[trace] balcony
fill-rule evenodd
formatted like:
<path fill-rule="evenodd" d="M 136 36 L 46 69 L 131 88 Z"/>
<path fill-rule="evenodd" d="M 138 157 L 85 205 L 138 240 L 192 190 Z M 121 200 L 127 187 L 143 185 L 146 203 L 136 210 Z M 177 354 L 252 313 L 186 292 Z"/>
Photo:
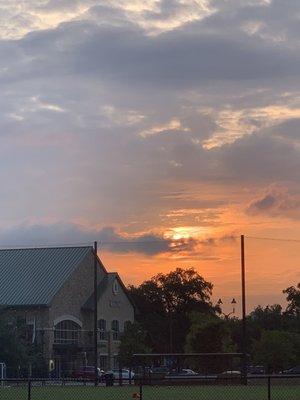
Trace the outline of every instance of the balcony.
<path fill-rule="evenodd" d="M 111 340 L 112 341 L 120 341 L 123 334 L 123 332 L 115 331 L 98 331 L 98 342 L 107 342 Z"/>
<path fill-rule="evenodd" d="M 123 335 L 123 332 L 112 331 L 111 333 L 112 337 L 112 340 L 115 341 L 120 341 Z"/>
<path fill-rule="evenodd" d="M 98 330 L 98 340 L 99 342 L 108 341 L 109 339 L 109 333 L 108 331 L 104 331 L 100 330 L 99 332 Z"/>
<path fill-rule="evenodd" d="M 54 339 L 53 348 L 56 349 L 78 349 L 82 347 L 82 332 L 79 330 L 70 330 L 64 329 L 60 330 L 56 329 L 54 331 Z"/>

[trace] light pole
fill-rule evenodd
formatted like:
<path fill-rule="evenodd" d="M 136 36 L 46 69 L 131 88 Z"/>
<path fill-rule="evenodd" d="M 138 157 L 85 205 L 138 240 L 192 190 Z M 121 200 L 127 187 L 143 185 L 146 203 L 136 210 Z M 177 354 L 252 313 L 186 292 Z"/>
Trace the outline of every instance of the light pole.
<path fill-rule="evenodd" d="M 226 313 L 222 312 L 222 309 L 221 311 L 221 315 L 223 315 L 226 320 L 228 320 L 230 316 L 231 315 L 235 314 L 235 306 L 237 303 L 234 297 L 231 302 L 232 306 L 232 311 L 228 313 Z M 220 298 L 217 303 L 217 304 L 220 308 L 221 309 L 221 304 L 222 306 L 223 302 L 221 298 Z"/>

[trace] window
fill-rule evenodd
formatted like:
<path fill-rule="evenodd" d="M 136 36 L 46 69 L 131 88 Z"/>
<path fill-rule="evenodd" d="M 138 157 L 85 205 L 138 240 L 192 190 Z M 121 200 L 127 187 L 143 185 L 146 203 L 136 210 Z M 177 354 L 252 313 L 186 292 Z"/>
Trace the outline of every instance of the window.
<path fill-rule="evenodd" d="M 106 355 L 100 355 L 99 360 L 99 365 L 100 369 L 105 370 L 103 371 L 107 370 L 108 366 L 108 356 Z"/>
<path fill-rule="evenodd" d="M 57 344 L 79 344 L 80 338 L 81 329 L 80 325 L 73 321 L 69 320 L 63 320 L 55 325 L 54 332 L 54 343 Z"/>
<path fill-rule="evenodd" d="M 107 340 L 106 324 L 106 320 L 102 319 L 101 319 L 99 320 L 98 321 L 99 338 L 99 340 Z"/>
<path fill-rule="evenodd" d="M 113 358 L 113 366 L 116 371 L 117 369 L 119 373 L 119 359 L 118 355 L 114 355 Z"/>
<path fill-rule="evenodd" d="M 115 280 L 113 284 L 113 293 L 116 294 L 118 293 L 119 289 L 119 285 L 117 280 Z"/>
<path fill-rule="evenodd" d="M 119 338 L 119 321 L 117 320 L 113 320 L 111 324 L 111 328 L 113 337 L 113 340 L 118 340 Z"/>

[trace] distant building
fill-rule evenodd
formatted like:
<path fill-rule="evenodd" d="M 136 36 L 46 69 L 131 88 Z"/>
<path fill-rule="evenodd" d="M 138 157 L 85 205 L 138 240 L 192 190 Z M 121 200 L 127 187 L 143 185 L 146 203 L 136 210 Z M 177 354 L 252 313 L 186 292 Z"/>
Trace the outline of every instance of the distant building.
<path fill-rule="evenodd" d="M 92 247 L 55 247 L 57 248 L 11 249 L 0 250 L 0 306 L 5 308 L 5 313 L 9 318 L 22 319 L 26 324 L 29 340 L 40 345 L 51 369 L 57 376 L 70 375 L 79 365 L 92 365 L 93 361 L 94 281 L 94 252 Z M 134 322 L 134 307 L 127 295 L 125 287 L 117 273 L 108 273 L 97 256 L 98 270 L 98 344 L 99 366 L 104 369 L 116 367 L 119 341 L 127 321 Z"/>

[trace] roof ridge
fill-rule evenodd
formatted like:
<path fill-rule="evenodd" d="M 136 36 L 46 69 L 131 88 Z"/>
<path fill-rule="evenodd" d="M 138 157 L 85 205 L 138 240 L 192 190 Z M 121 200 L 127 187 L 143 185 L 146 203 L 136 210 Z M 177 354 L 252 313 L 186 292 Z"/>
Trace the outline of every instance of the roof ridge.
<path fill-rule="evenodd" d="M 61 249 L 87 248 L 93 248 L 93 246 L 91 245 L 63 245 L 59 246 L 55 245 L 53 246 L 49 245 L 51 246 L 36 246 L 30 247 L 28 246 L 24 247 L 18 246 L 20 247 L 1 247 L 0 245 L 0 251 L 5 251 L 24 250 L 30 250 L 57 249 Z"/>

